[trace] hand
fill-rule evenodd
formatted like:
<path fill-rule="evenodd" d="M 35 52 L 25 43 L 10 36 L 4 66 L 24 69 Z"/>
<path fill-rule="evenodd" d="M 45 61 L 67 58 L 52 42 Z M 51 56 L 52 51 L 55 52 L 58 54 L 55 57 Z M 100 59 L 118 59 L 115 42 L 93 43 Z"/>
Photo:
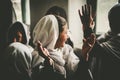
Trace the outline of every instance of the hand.
<path fill-rule="evenodd" d="M 78 11 L 79 13 L 80 19 L 83 25 L 83 31 L 88 28 L 92 28 L 93 30 L 93 27 L 92 27 L 94 24 L 92 16 L 92 12 L 91 7 L 90 5 L 86 5 L 82 6 L 82 15 L 80 10 Z"/>
<path fill-rule="evenodd" d="M 84 37 L 83 41 L 82 52 L 83 57 L 87 60 L 88 60 L 89 54 L 88 54 L 94 45 L 96 40 L 96 37 L 94 33 L 93 33 L 90 35 L 91 36 L 86 39 Z"/>
<path fill-rule="evenodd" d="M 38 50 L 40 55 L 44 58 L 45 58 L 45 63 L 48 67 L 48 65 L 53 65 L 53 61 L 50 57 L 50 55 L 47 49 L 42 47 L 42 43 L 41 45 L 40 41 L 36 42 L 38 43 Z"/>
<path fill-rule="evenodd" d="M 38 43 L 38 49 L 39 53 L 43 58 L 47 59 L 51 58 L 49 56 L 49 53 L 47 49 L 42 47 L 42 45 L 40 41 L 36 42 Z"/>

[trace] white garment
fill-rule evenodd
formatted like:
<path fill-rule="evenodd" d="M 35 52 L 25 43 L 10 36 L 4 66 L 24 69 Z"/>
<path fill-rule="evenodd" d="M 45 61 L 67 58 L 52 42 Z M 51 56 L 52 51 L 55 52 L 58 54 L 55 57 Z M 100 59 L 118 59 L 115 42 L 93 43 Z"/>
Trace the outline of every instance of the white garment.
<path fill-rule="evenodd" d="M 22 24 L 25 31 L 25 32 L 27 43 L 26 43 L 28 46 L 29 42 L 29 41 L 31 37 L 30 36 L 30 32 L 28 26 L 23 23 L 20 24 Z"/>
<path fill-rule="evenodd" d="M 68 73 L 71 74 L 72 74 L 77 70 L 79 61 L 81 61 L 79 59 L 75 54 L 72 47 L 70 45 L 66 44 L 65 45 L 63 48 L 63 59 L 65 60 L 67 68 L 68 68 Z"/>
<path fill-rule="evenodd" d="M 32 56 L 31 52 L 27 46 L 21 43 L 17 42 L 14 42 L 10 44 L 7 49 L 7 53 L 6 57 L 8 62 L 8 64 L 12 64 L 7 66 L 9 67 L 8 68 L 10 69 L 7 69 L 11 71 L 9 72 L 15 72 L 17 73 L 12 73 L 14 77 L 14 74 L 18 75 L 16 74 L 20 75 L 21 73 L 25 76 L 30 76 L 31 78 L 32 71 L 31 73 L 31 68 Z"/>
<path fill-rule="evenodd" d="M 35 27 L 33 31 L 33 36 L 32 34 L 33 38 L 33 42 L 36 46 L 38 44 L 36 44 L 38 40 L 42 43 L 43 47 L 46 47 L 48 49 L 54 49 L 54 45 L 55 46 L 59 33 L 58 26 L 57 18 L 56 20 L 55 16 L 51 15 L 46 15 L 48 16 L 45 16 L 39 20 Z"/>

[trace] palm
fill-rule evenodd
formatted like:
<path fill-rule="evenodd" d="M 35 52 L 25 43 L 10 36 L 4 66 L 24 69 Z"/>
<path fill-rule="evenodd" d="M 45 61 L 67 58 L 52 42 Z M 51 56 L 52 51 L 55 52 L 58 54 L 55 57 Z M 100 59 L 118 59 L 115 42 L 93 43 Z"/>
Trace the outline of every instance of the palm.
<path fill-rule="evenodd" d="M 42 45 L 38 40 L 38 49 L 39 53 L 42 57 L 47 58 L 49 57 L 49 53 L 47 49 L 42 47 Z"/>

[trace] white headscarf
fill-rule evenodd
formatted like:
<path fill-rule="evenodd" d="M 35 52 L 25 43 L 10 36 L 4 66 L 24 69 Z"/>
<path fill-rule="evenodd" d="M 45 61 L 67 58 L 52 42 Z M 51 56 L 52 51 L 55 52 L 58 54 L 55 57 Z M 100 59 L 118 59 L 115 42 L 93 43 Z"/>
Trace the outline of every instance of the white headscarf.
<path fill-rule="evenodd" d="M 25 34 L 24 33 L 25 37 L 24 37 L 26 40 L 26 44 L 30 43 L 29 42 L 30 36 L 28 26 L 21 22 L 17 21 L 15 22 L 9 27 L 8 32 L 8 37 L 7 35 L 8 39 L 8 43 L 10 41 L 9 37 L 10 38 L 13 33 L 14 35 L 14 30 L 18 27 L 19 29 L 19 27 L 23 28 L 23 31 Z"/>
<path fill-rule="evenodd" d="M 43 47 L 47 48 L 48 49 L 53 50 L 55 45 L 58 38 L 59 33 L 58 24 L 57 20 L 54 15 L 49 15 L 45 16 L 39 20 L 33 31 L 33 36 L 32 34 L 33 38 L 33 43 L 34 43 L 36 47 L 37 44 L 36 43 L 38 40 L 42 43 Z"/>
<path fill-rule="evenodd" d="M 30 32 L 28 26 L 23 23 L 20 24 L 22 24 L 25 31 L 26 38 L 27 42 L 27 44 L 29 44 L 30 36 Z"/>

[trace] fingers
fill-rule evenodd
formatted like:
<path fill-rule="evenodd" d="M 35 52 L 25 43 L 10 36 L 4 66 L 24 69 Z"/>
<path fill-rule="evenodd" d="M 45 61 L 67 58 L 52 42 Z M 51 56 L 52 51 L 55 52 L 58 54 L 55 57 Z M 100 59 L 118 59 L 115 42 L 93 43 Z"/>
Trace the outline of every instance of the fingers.
<path fill-rule="evenodd" d="M 39 41 L 37 41 L 38 46 L 42 46 L 42 43 Z"/>
<path fill-rule="evenodd" d="M 86 5 L 82 6 L 82 13 L 82 15 L 80 10 L 78 10 L 79 12 L 79 16 L 81 17 L 87 14 L 88 14 L 88 10 L 87 5 Z"/>
<path fill-rule="evenodd" d="M 42 44 L 39 40 L 38 43 L 39 50 L 48 54 L 49 53 L 47 49 L 42 47 Z"/>
<path fill-rule="evenodd" d="M 83 7 L 82 5 L 82 15 L 79 9 L 79 13 L 80 17 L 83 15 L 91 15 L 92 11 L 90 10 L 92 10 L 90 5 L 86 5 L 86 3 Z"/>
<path fill-rule="evenodd" d="M 84 6 L 85 14 L 86 15 L 88 15 L 88 6 L 86 5 Z"/>
<path fill-rule="evenodd" d="M 86 15 L 90 16 L 91 14 L 91 10 L 90 5 L 87 5 L 87 3 L 84 7 L 85 12 L 84 10 L 85 14 Z"/>
<path fill-rule="evenodd" d="M 87 5 L 88 11 L 88 15 L 91 16 L 91 14 L 90 5 Z"/>
<path fill-rule="evenodd" d="M 48 57 L 49 55 L 49 53 L 47 49 L 45 48 L 43 48 L 43 49 L 47 55 Z"/>
<path fill-rule="evenodd" d="M 83 42 L 84 43 L 86 43 L 86 39 L 84 37 Z"/>
<path fill-rule="evenodd" d="M 37 41 L 38 46 L 38 50 L 40 53 L 44 51 L 43 50 L 42 43 L 39 41 Z"/>
<path fill-rule="evenodd" d="M 78 11 L 82 24 L 83 22 L 82 23 L 83 19 L 82 21 L 82 15 L 80 9 Z"/>
<path fill-rule="evenodd" d="M 96 37 L 94 33 L 92 33 L 87 41 L 90 45 L 89 46 L 91 45 L 91 48 L 93 46 L 96 40 Z"/>
<path fill-rule="evenodd" d="M 86 5 L 82 6 L 82 12 L 83 16 L 89 15 L 88 14 L 88 7 L 89 6 Z"/>
<path fill-rule="evenodd" d="M 83 39 L 83 41 L 84 45 L 85 45 L 91 48 L 92 47 L 92 43 L 91 45 L 88 39 L 86 40 L 87 39 Z"/>
<path fill-rule="evenodd" d="M 86 39 L 84 37 L 83 41 L 84 45 L 86 45 L 90 47 L 92 47 L 94 44 L 96 40 L 96 37 L 94 33 L 93 33 L 90 35 L 91 36 Z"/>
<path fill-rule="evenodd" d="M 91 44 L 94 44 L 96 40 L 96 37 L 94 33 L 92 33 L 91 36 Z"/>
<path fill-rule="evenodd" d="M 82 15 L 85 15 L 84 5 L 83 7 L 82 5 Z"/>
<path fill-rule="evenodd" d="M 78 11 L 80 17 L 80 19 L 82 15 L 81 14 L 80 8 Z"/>
<path fill-rule="evenodd" d="M 89 6 L 89 12 L 91 16 L 92 14 L 92 8 L 90 4 Z"/>

